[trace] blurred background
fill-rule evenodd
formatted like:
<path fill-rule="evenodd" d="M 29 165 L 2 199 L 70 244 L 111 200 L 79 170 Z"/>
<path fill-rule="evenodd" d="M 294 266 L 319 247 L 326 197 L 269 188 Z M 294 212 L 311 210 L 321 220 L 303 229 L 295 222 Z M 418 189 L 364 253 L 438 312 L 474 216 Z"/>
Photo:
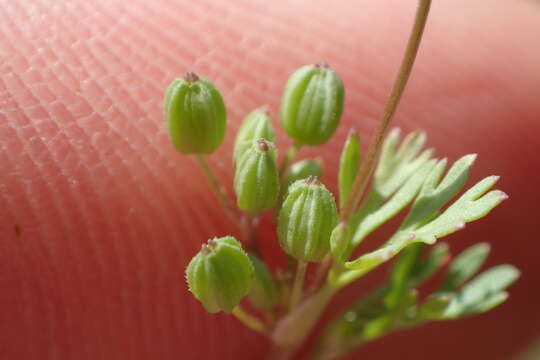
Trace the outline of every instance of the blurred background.
<path fill-rule="evenodd" d="M 339 131 L 324 148 L 302 150 L 300 157 L 322 155 L 326 168 L 325 182 L 335 191 L 336 160 L 349 127 L 357 128 L 365 147 L 374 129 L 401 58 L 415 11 L 416 1 L 236 0 L 232 1 L 72 0 L 5 1 L 0 1 L 0 347 L 0 358 L 22 360 L 85 359 L 261 359 L 269 346 L 265 339 L 247 330 L 232 317 L 207 314 L 188 292 L 182 274 L 190 258 L 209 237 L 237 232 L 223 215 L 192 159 L 175 153 L 165 134 L 161 104 L 164 90 L 172 79 L 190 70 L 210 77 L 223 92 L 229 115 L 229 128 L 224 145 L 210 162 L 224 183 L 231 189 L 230 153 L 234 133 L 243 115 L 267 103 L 276 125 L 280 94 L 288 75 L 301 65 L 325 60 L 342 75 L 346 88 L 346 107 Z M 522 270 L 522 278 L 510 289 L 511 297 L 503 306 L 488 314 L 454 322 L 439 323 L 389 336 L 359 349 L 349 359 L 540 359 L 531 350 L 540 335 L 538 236 L 540 93 L 540 6 L 536 0 L 436 0 L 433 6 L 415 68 L 394 123 L 406 131 L 425 128 L 438 155 L 453 160 L 471 151 L 479 154 L 469 185 L 487 175 L 502 175 L 499 185 L 511 198 L 486 218 L 447 238 L 454 253 L 473 243 L 486 240 L 494 246 L 487 266 L 509 262 Z M 358 286 L 349 287 L 335 300 L 325 316 L 325 322 L 387 274 L 383 267 Z M 274 265 L 281 263 L 271 222 L 265 221 L 260 230 L 266 257 Z M 280 131 L 277 144 L 283 149 L 290 142 Z"/>

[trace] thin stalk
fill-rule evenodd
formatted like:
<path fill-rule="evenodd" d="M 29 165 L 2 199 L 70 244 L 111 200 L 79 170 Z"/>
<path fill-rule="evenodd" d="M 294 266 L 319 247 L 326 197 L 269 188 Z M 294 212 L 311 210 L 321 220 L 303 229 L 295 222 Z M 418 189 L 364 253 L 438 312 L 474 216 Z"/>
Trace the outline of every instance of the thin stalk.
<path fill-rule="evenodd" d="M 259 253 L 259 246 L 257 240 L 255 227 L 258 221 L 258 215 L 252 216 L 246 214 L 241 219 L 232 202 L 229 199 L 224 188 L 220 183 L 211 169 L 208 164 L 205 157 L 201 155 L 197 155 L 196 157 L 198 165 L 200 166 L 209 184 L 219 201 L 227 216 L 240 227 L 246 248 L 258 255 Z"/>
<path fill-rule="evenodd" d="M 257 228 L 259 221 L 259 214 L 253 216 L 246 214 L 242 220 L 243 228 L 243 232 L 245 247 L 247 250 L 259 256 L 260 256 L 260 248 L 257 235 Z"/>
<path fill-rule="evenodd" d="M 257 318 L 244 311 L 240 306 L 236 306 L 231 313 L 244 324 L 251 329 L 264 334 L 268 334 L 266 328 L 262 322 Z"/>
<path fill-rule="evenodd" d="M 414 23 L 400 68 L 389 97 L 386 104 L 373 140 L 369 146 L 365 160 L 362 162 L 349 196 L 341 214 L 342 220 L 346 222 L 357 209 L 369 179 L 372 173 L 384 139 L 408 81 L 419 47 L 425 27 L 431 3 L 431 0 L 420 0 L 418 6 Z"/>
<path fill-rule="evenodd" d="M 301 299 L 302 295 L 302 291 L 304 286 L 304 282 L 307 266 L 307 262 L 300 260 L 297 261 L 297 266 L 290 302 L 290 309 L 293 310 L 297 306 Z"/>
<path fill-rule="evenodd" d="M 237 225 L 241 226 L 238 214 L 235 209 L 233 205 L 229 199 L 223 187 L 210 168 L 207 162 L 205 157 L 202 155 L 196 155 L 196 160 L 207 180 L 212 190 L 218 199 L 221 205 L 225 212 Z"/>
<path fill-rule="evenodd" d="M 365 162 L 363 161 L 348 198 L 341 214 L 342 221 L 346 223 L 357 208 L 359 204 L 379 153 L 381 145 L 393 116 L 396 110 L 410 74 L 419 46 L 431 4 L 431 0 L 420 0 L 412 30 L 401 66 L 390 96 L 385 107 L 376 133 L 367 153 Z M 308 297 L 296 310 L 292 311 L 277 323 L 272 335 L 273 342 L 277 348 L 286 349 L 288 354 L 292 354 L 302 343 L 319 318 L 324 309 L 336 292 L 348 282 L 346 281 L 338 284 L 334 282 L 341 271 L 334 273 L 330 271 L 326 283 L 314 294 Z"/>
<path fill-rule="evenodd" d="M 309 291 L 307 292 L 310 294 L 314 293 L 322 284 L 325 279 L 326 279 L 328 272 L 330 269 L 332 265 L 332 260 L 333 260 L 330 254 L 327 254 L 319 264 L 316 271 L 313 282 Z"/>
<path fill-rule="evenodd" d="M 283 160 L 279 169 L 279 175 L 281 180 L 283 180 L 287 173 L 290 166 L 296 157 L 298 153 L 302 146 L 303 145 L 301 145 L 297 143 L 293 143 L 289 148 Z"/>

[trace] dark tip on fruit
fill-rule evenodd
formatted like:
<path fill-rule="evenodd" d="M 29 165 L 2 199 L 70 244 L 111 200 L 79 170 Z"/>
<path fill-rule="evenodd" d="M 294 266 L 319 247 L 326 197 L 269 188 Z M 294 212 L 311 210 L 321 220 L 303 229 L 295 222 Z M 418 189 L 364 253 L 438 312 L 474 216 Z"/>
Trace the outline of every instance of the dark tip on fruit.
<path fill-rule="evenodd" d="M 201 247 L 201 253 L 205 255 L 207 255 L 211 253 L 211 250 L 207 244 L 203 244 Z"/>
<path fill-rule="evenodd" d="M 316 176 L 310 176 L 305 179 L 305 183 L 308 185 L 320 185 L 320 182 Z"/>
<path fill-rule="evenodd" d="M 330 67 L 328 63 L 324 61 L 319 61 L 321 62 L 318 62 L 314 64 L 315 68 L 320 69 L 329 69 Z"/>
<path fill-rule="evenodd" d="M 260 140 L 257 140 L 259 150 L 265 152 L 267 152 L 269 149 L 268 143 L 263 139 L 258 139 Z"/>
<path fill-rule="evenodd" d="M 188 82 L 195 82 L 199 80 L 198 74 L 197 76 L 194 72 L 187 72 L 184 77 L 184 81 L 185 80 Z"/>

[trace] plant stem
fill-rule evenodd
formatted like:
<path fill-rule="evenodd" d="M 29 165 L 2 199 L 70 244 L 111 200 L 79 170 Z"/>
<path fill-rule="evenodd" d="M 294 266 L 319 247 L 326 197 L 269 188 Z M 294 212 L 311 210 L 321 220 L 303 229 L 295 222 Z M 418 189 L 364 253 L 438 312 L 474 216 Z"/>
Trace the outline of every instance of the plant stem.
<path fill-rule="evenodd" d="M 256 255 L 260 256 L 260 250 L 256 232 L 256 228 L 259 220 L 259 215 L 251 216 L 247 214 L 243 216 L 241 221 L 242 227 L 243 237 L 246 250 L 255 254 Z"/>
<path fill-rule="evenodd" d="M 390 96 L 386 104 L 373 140 L 368 149 L 365 162 L 363 161 L 344 207 L 341 213 L 341 220 L 346 224 L 357 209 L 377 159 L 383 141 L 406 85 L 413 66 L 425 26 L 431 3 L 431 0 L 420 0 L 412 30 L 408 42 L 404 57 Z M 331 281 L 333 277 L 335 281 L 342 271 L 338 270 L 335 274 L 330 273 L 325 284 L 314 294 L 310 296 L 296 309 L 288 314 L 277 323 L 273 332 L 272 337 L 275 346 L 282 349 L 290 354 L 300 346 L 319 318 L 324 309 L 335 293 L 351 279 L 363 274 L 355 274 L 339 284 Z"/>
<path fill-rule="evenodd" d="M 325 280 L 329 270 L 331 268 L 333 259 L 332 258 L 330 254 L 327 254 L 323 259 L 318 265 L 311 288 L 308 293 L 310 294 L 315 292 L 322 284 L 324 280 Z"/>
<path fill-rule="evenodd" d="M 272 333 L 272 339 L 275 348 L 279 349 L 276 353 L 282 354 L 279 359 L 289 359 L 295 351 L 302 343 L 305 339 L 334 295 L 340 289 L 326 282 L 316 293 L 305 299 L 297 308 L 280 319 L 276 324 Z"/>
<path fill-rule="evenodd" d="M 198 164 L 202 170 L 211 188 L 218 199 L 221 205 L 225 212 L 237 225 L 241 226 L 238 215 L 233 205 L 229 199 L 223 187 L 210 168 L 207 162 L 205 157 L 202 155 L 196 155 L 196 159 Z"/>
<path fill-rule="evenodd" d="M 341 214 L 342 220 L 346 222 L 357 209 L 369 179 L 373 170 L 390 123 L 396 110 L 409 78 L 420 44 L 426 23 L 431 3 L 431 0 L 420 0 L 418 6 L 414 23 L 400 68 L 389 97 L 386 104 L 373 140 L 370 145 L 367 152 L 366 159 L 362 163 L 353 185 L 349 196 Z"/>
<path fill-rule="evenodd" d="M 297 306 L 301 299 L 307 265 L 307 262 L 298 259 L 297 263 L 297 267 L 295 275 L 290 303 L 290 307 L 291 311 Z"/>
<path fill-rule="evenodd" d="M 251 329 L 264 334 L 267 334 L 266 328 L 260 320 L 244 311 L 239 304 L 233 309 L 232 314 L 239 320 Z"/>
<path fill-rule="evenodd" d="M 287 173 L 290 166 L 296 157 L 298 153 L 302 146 L 301 145 L 297 143 L 293 143 L 289 148 L 283 160 L 279 169 L 279 176 L 281 180 L 283 180 Z"/>
<path fill-rule="evenodd" d="M 198 164 L 202 170 L 211 188 L 218 199 L 222 207 L 229 218 L 238 225 L 241 231 L 246 248 L 257 255 L 259 255 L 259 248 L 256 235 L 255 228 L 258 221 L 258 215 L 254 216 L 246 215 L 241 218 L 232 203 L 229 199 L 223 186 L 219 182 L 215 175 L 210 168 L 205 157 L 201 155 L 197 155 L 196 158 Z"/>

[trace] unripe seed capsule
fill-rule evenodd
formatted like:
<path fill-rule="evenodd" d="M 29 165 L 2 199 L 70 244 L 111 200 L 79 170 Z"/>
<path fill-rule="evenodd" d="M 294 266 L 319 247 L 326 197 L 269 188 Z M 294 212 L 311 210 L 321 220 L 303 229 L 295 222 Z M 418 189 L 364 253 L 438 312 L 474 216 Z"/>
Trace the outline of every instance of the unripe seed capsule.
<path fill-rule="evenodd" d="M 253 140 L 260 139 L 264 139 L 271 142 L 274 142 L 274 130 L 271 123 L 271 119 L 267 109 L 263 107 L 255 110 L 246 116 L 242 124 L 237 133 L 234 146 L 233 157 L 234 162 L 238 161 L 239 157 L 245 150 L 251 146 Z"/>
<path fill-rule="evenodd" d="M 239 208 L 250 213 L 255 214 L 270 209 L 276 205 L 279 193 L 279 177 L 276 162 L 275 146 L 270 142 L 263 139 L 252 140 L 251 146 L 245 150 L 239 158 L 237 164 L 235 171 L 234 187 L 237 198 L 237 203 Z"/>
<path fill-rule="evenodd" d="M 299 144 L 306 145 L 319 145 L 325 143 L 334 133 L 339 123 L 343 109 L 344 97 L 344 87 L 339 75 L 326 64 L 316 64 L 302 67 L 292 74 L 288 80 L 283 94 L 281 106 L 281 123 L 288 135 Z"/>
<path fill-rule="evenodd" d="M 189 72 L 184 78 L 175 79 L 168 88 L 165 95 L 165 115 L 169 133 L 171 140 L 178 151 L 185 154 L 209 154 L 215 151 L 222 143 L 226 127 L 226 111 L 223 100 L 219 92 L 209 80 Z"/>
<path fill-rule="evenodd" d="M 250 259 L 252 262 L 254 270 L 254 279 L 252 288 L 248 294 L 248 298 L 251 305 L 257 309 L 265 311 L 271 311 L 277 304 L 279 300 L 278 288 L 272 275 L 263 261 L 253 254 L 248 254 Z"/>
<path fill-rule="evenodd" d="M 202 246 L 201 250 L 191 261 L 186 270 L 186 276 L 190 290 L 193 294 L 203 305 L 208 312 L 213 313 L 221 311 L 229 313 L 235 308 L 252 287 L 253 273 L 253 266 L 248 256 L 242 249 L 239 243 L 231 236 L 212 239 Z"/>
<path fill-rule="evenodd" d="M 299 260 L 315 262 L 320 261 L 329 251 L 330 236 L 338 221 L 336 205 L 333 195 L 314 176 L 295 182 L 289 187 L 288 194 L 279 213 L 278 224 L 278 235 L 281 246 L 286 253 Z"/>

